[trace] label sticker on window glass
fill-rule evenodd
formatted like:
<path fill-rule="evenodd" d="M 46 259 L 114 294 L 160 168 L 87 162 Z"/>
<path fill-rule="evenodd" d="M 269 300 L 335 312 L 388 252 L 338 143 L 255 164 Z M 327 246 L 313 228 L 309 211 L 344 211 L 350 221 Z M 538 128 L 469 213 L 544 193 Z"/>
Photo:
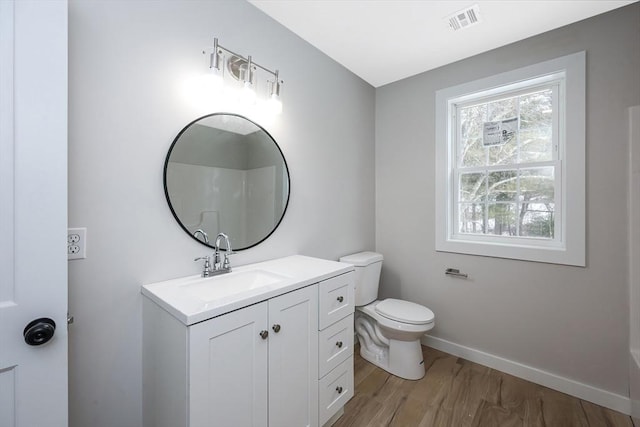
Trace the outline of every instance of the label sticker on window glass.
<path fill-rule="evenodd" d="M 511 142 L 515 137 L 518 126 L 518 118 L 510 118 L 502 121 L 484 122 L 483 127 L 483 146 L 489 146 L 502 145 Z"/>

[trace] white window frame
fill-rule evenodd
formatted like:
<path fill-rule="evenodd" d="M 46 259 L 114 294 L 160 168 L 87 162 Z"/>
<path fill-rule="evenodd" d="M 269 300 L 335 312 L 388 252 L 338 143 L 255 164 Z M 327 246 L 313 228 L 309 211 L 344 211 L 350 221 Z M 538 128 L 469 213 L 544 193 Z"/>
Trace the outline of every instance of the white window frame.
<path fill-rule="evenodd" d="M 585 74 L 586 52 L 580 52 L 460 85 L 436 91 L 436 150 L 435 163 L 436 229 L 436 250 L 440 251 L 542 262 L 580 266 L 585 266 L 586 219 L 585 212 Z M 555 209 L 556 225 L 553 239 L 520 238 L 458 233 L 458 209 L 454 204 L 454 194 L 458 190 L 455 172 L 457 126 L 454 112 L 457 105 L 473 99 L 484 98 L 540 84 L 552 84 L 558 84 L 559 109 L 555 107 L 559 126 L 554 126 L 554 143 L 558 142 L 558 147 L 554 152 L 555 180 Z"/>

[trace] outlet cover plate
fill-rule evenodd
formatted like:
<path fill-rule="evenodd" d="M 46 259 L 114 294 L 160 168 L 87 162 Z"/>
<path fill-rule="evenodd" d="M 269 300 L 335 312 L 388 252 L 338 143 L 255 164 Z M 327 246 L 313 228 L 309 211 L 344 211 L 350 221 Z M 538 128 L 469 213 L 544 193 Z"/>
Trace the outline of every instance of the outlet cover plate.
<path fill-rule="evenodd" d="M 86 242 L 87 228 L 68 228 L 67 244 L 67 248 L 68 260 L 81 259 L 86 259 Z"/>

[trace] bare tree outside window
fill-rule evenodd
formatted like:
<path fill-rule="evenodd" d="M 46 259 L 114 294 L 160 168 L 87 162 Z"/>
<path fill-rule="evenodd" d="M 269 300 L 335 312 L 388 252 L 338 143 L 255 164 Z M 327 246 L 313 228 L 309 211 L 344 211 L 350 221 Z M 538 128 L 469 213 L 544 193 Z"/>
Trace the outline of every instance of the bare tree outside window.
<path fill-rule="evenodd" d="M 556 170 L 554 163 L 553 88 L 547 87 L 526 93 L 459 107 L 457 112 L 458 124 L 457 164 L 459 233 L 554 239 L 555 192 Z M 499 128 L 501 123 L 505 127 L 497 142 L 488 143 L 485 130 L 494 125 Z"/>

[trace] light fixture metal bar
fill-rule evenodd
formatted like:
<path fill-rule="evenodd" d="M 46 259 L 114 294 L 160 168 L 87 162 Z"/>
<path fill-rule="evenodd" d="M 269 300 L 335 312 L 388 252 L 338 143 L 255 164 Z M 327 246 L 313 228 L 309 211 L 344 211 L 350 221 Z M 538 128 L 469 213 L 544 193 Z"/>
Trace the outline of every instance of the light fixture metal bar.
<path fill-rule="evenodd" d="M 237 57 L 247 62 L 247 63 L 257 67 L 270 74 L 273 75 L 276 80 L 278 79 L 278 71 L 273 71 L 244 56 L 224 47 L 218 43 L 218 39 L 214 37 L 214 51 L 213 55 L 216 55 L 218 50 L 223 51 L 223 52 Z"/>

